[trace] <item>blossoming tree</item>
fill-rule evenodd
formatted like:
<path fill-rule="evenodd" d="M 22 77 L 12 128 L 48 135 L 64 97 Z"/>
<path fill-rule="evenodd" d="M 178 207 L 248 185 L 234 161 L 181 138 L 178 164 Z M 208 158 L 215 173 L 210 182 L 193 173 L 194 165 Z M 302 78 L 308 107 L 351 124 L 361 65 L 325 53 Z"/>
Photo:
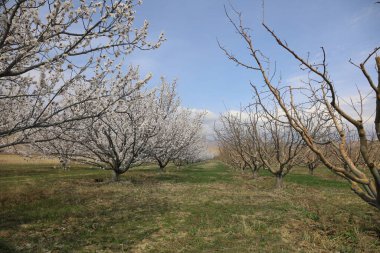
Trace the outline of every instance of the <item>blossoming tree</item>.
<path fill-rule="evenodd" d="M 11 146 L 30 142 L 35 129 L 56 126 L 65 122 L 97 117 L 120 98 L 126 97 L 130 93 L 124 93 L 122 86 L 118 89 L 119 93 L 107 93 L 107 84 L 118 78 L 127 79 L 134 78 L 138 69 L 131 70 L 124 74 L 123 63 L 121 59 L 137 49 L 148 50 L 158 48 L 164 40 L 163 34 L 153 43 L 148 42 L 148 24 L 147 20 L 139 29 L 134 27 L 136 5 L 142 3 L 131 0 L 101 1 L 23 0 L 3 1 L 0 7 L 0 143 L 0 149 Z M 65 113 L 70 110 L 75 112 L 82 103 L 80 113 Z M 112 98 L 99 103 L 99 96 Z M 65 99 L 64 94 L 70 94 Z"/>
<path fill-rule="evenodd" d="M 152 92 L 137 91 L 127 99 L 121 100 L 100 117 L 87 120 L 81 122 L 81 130 L 72 136 L 68 136 L 68 140 L 74 141 L 79 147 L 75 156 L 75 160 L 98 167 L 114 171 L 114 181 L 118 181 L 121 175 L 127 171 L 134 165 L 141 161 L 145 158 L 144 151 L 147 147 L 149 139 L 156 134 L 156 127 L 154 115 L 154 98 Z"/>

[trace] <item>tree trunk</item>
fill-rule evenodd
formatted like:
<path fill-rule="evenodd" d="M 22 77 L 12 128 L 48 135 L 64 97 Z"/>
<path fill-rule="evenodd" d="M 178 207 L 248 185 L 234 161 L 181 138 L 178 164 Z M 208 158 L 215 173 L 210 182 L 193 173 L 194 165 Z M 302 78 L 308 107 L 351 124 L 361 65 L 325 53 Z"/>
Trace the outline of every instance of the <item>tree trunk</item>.
<path fill-rule="evenodd" d="M 159 166 L 159 171 L 161 172 L 165 172 L 165 168 L 168 163 L 168 161 L 164 162 L 166 161 L 163 162 L 160 160 L 156 158 L 157 162 Z"/>
<path fill-rule="evenodd" d="M 258 168 L 253 168 L 252 171 L 253 179 L 257 179 L 259 177 L 259 173 L 257 172 L 259 172 Z"/>
<path fill-rule="evenodd" d="M 379 142 L 380 140 L 380 56 L 378 56 L 375 58 L 377 67 L 378 75 L 378 84 L 376 98 L 376 106 L 375 123 L 375 129 L 378 140 Z"/>
<path fill-rule="evenodd" d="M 313 176 L 314 175 L 314 171 L 315 167 L 313 164 L 308 164 L 309 174 Z"/>
<path fill-rule="evenodd" d="M 161 172 L 165 172 L 166 170 L 165 171 L 165 166 L 160 165 L 159 168 L 160 173 Z"/>
<path fill-rule="evenodd" d="M 114 182 L 118 182 L 120 179 L 121 172 L 120 174 L 118 171 L 114 170 L 113 173 L 113 180 Z"/>
<path fill-rule="evenodd" d="M 68 171 L 68 164 L 69 162 L 67 158 L 63 157 L 62 157 L 58 160 L 60 160 L 60 162 L 62 169 L 66 171 L 67 169 Z"/>
<path fill-rule="evenodd" d="M 277 174 L 276 177 L 276 188 L 279 189 L 283 188 L 283 176 L 281 174 Z"/>

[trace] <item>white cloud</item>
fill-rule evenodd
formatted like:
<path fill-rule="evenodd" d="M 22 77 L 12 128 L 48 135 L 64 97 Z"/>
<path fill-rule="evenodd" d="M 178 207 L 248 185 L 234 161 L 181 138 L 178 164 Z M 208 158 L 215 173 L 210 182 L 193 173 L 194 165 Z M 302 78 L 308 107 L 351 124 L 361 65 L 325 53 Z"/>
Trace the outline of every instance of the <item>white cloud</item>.
<path fill-rule="evenodd" d="M 235 110 L 231 109 L 233 110 L 228 110 L 222 113 L 222 115 L 229 115 L 240 118 L 241 120 L 246 121 L 244 120 L 249 120 L 249 115 L 248 113 L 244 111 L 242 112 L 238 110 Z"/>
<path fill-rule="evenodd" d="M 305 72 L 304 74 L 300 74 L 292 76 L 284 80 L 286 85 L 291 85 L 293 87 L 305 86 L 304 85 L 303 81 L 304 82 L 308 80 L 308 76 Z"/>
<path fill-rule="evenodd" d="M 224 112 L 220 114 L 214 112 L 210 110 L 205 109 L 193 108 L 189 108 L 189 110 L 195 113 L 205 113 L 204 119 L 203 122 L 203 134 L 206 136 L 208 140 L 213 140 L 215 139 L 215 135 L 214 128 L 219 126 L 220 125 L 220 121 L 219 119 L 220 115 L 227 115 L 229 114 L 237 117 L 241 116 L 242 120 L 248 120 L 250 115 L 246 112 L 244 112 L 240 113 L 240 111 L 231 109 Z"/>

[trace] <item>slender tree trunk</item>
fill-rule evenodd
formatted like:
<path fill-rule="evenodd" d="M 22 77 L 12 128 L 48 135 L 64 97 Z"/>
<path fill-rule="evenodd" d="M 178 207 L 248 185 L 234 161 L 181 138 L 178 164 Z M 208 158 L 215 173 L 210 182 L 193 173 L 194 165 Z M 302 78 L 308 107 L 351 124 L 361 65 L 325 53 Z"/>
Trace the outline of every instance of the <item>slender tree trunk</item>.
<path fill-rule="evenodd" d="M 375 129 L 378 140 L 380 143 L 380 56 L 376 56 L 375 58 L 377 69 L 378 75 L 378 79 L 376 99 L 376 105 L 375 124 Z M 377 195 L 376 199 L 377 203 L 377 208 L 380 209 L 380 184 L 379 180 L 375 178 Z"/>
<path fill-rule="evenodd" d="M 252 171 L 253 179 L 257 179 L 259 176 L 259 172 L 258 174 L 259 170 L 258 168 L 253 168 Z"/>
<path fill-rule="evenodd" d="M 314 175 L 314 171 L 315 167 L 313 164 L 308 164 L 309 174 L 313 176 Z"/>
<path fill-rule="evenodd" d="M 283 176 L 281 174 L 277 174 L 276 177 L 276 188 L 279 189 L 283 188 Z"/>
<path fill-rule="evenodd" d="M 377 67 L 378 75 L 378 82 L 376 98 L 376 107 L 375 124 L 375 129 L 378 140 L 379 142 L 380 140 L 380 56 L 378 56 L 375 58 Z"/>
<path fill-rule="evenodd" d="M 120 177 L 121 173 L 117 172 L 119 171 L 113 170 L 113 181 L 116 182 L 120 181 Z"/>
<path fill-rule="evenodd" d="M 182 164 L 181 163 L 180 161 L 175 160 L 174 163 L 178 171 L 180 169 Z"/>

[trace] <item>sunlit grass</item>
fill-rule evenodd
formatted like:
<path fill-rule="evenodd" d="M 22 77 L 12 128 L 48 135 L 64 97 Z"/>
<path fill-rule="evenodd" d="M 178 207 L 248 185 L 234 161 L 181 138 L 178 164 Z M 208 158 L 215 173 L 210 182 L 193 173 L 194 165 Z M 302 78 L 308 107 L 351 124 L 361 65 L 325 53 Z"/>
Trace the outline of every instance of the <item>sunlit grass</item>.
<path fill-rule="evenodd" d="M 8 165 L 0 168 L 1 197 L 0 226 L 0 252 L 103 252 L 298 252 L 378 252 L 380 248 L 379 213 L 355 196 L 344 181 L 336 179 L 325 171 L 316 172 L 316 176 L 309 176 L 305 168 L 298 168 L 285 178 L 285 189 L 274 190 L 274 179 L 263 170 L 259 179 L 252 180 L 249 173 L 235 172 L 216 160 L 187 166 L 178 170 L 173 166 L 165 173 L 160 173 L 154 165 L 133 168 L 122 176 L 121 183 L 111 183 L 111 172 L 80 166 L 64 171 L 45 164 L 34 165 L 28 168 Z"/>

